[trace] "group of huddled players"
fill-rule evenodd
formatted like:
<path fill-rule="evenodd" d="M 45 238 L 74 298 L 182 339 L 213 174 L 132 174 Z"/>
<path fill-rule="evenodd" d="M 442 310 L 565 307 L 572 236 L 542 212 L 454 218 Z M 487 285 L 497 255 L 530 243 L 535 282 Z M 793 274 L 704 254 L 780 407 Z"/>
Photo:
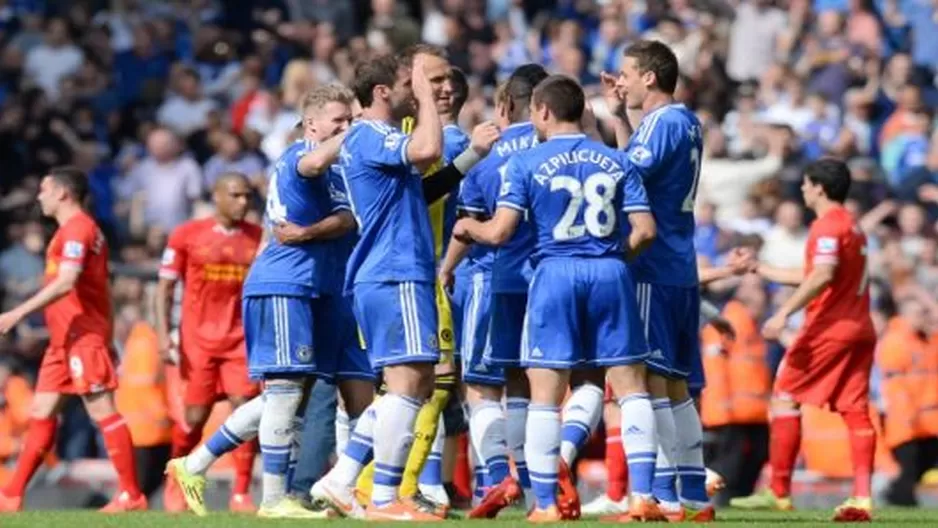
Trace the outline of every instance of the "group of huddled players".
<path fill-rule="evenodd" d="M 569 469 L 602 417 L 604 401 L 617 403 L 631 491 L 627 500 L 615 503 L 613 521 L 714 521 L 705 479 L 701 424 L 694 401 L 704 383 L 699 350 L 700 282 L 751 271 L 802 286 L 767 331 L 810 302 L 806 339 L 794 349 L 778 388 L 790 417 L 799 403 L 828 403 L 857 420 L 864 380 L 834 368 L 844 349 L 866 341 L 861 304 L 869 301 L 865 282 L 840 255 L 866 248 L 862 235 L 841 212 L 850 177 L 842 163 L 825 159 L 807 168 L 803 192 L 825 228 L 812 238 L 807 270 L 785 274 L 758 264 L 747 250 L 734 251 L 726 267 L 698 273 L 693 240 L 695 198 L 702 158 L 702 128 L 694 113 L 673 99 L 679 68 L 673 51 L 658 41 L 641 41 L 627 49 L 620 73 L 602 76 L 603 95 L 614 120 L 618 150 L 602 143 L 581 85 L 532 63 L 519 68 L 497 89 L 494 122 L 479 124 L 468 138 L 455 123 L 466 94 L 465 78 L 436 47 L 421 45 L 401 55 L 370 59 L 357 66 L 353 86 L 318 86 L 302 100 L 302 138 L 287 149 L 270 170 L 265 233 L 244 221 L 251 194 L 243 175 L 227 174 L 214 185 L 215 216 L 186 223 L 172 234 L 162 262 L 156 326 L 164 349 L 172 348 L 169 323 L 175 282 L 185 281 L 180 342 L 187 414 L 173 435 L 173 458 L 167 466 L 167 507 L 205 514 L 205 473 L 220 456 L 240 452 L 231 509 L 253 509 L 248 493 L 255 437 L 259 440 L 263 468 L 260 516 L 284 518 L 344 517 L 394 521 L 431 521 L 447 518 L 447 496 L 422 492 L 416 481 L 429 452 L 440 450 L 439 416 L 454 392 L 463 400 L 469 424 L 470 451 L 486 478 L 470 518 L 493 518 L 505 507 L 523 499 L 531 522 L 575 520 L 582 512 Z M 147 509 L 135 479 L 129 433 L 113 406 L 114 366 L 106 339 L 110 331 L 105 244 L 93 221 L 80 207 L 88 185 L 73 169 L 56 169 L 44 179 L 39 201 L 61 226 L 49 249 L 49 286 L 21 307 L 0 317 L 0 330 L 6 331 L 24 314 L 46 306 L 53 343 L 43 363 L 32 426 L 14 478 L 0 493 L 0 510 L 18 510 L 29 479 L 54 437 L 55 411 L 63 393 L 80 394 L 102 430 L 120 479 L 120 491 L 108 511 Z M 287 492 L 299 451 L 318 447 L 299 443 L 308 395 L 316 379 L 336 383 L 350 428 L 333 468 L 310 489 L 313 508 Z M 843 303 L 842 288 L 856 296 L 855 331 L 838 346 L 819 347 L 810 326 L 820 303 Z M 237 407 L 220 429 L 198 447 L 208 411 L 221 394 Z M 836 511 L 840 520 L 869 519 L 868 486 Z M 826 390 L 804 381 L 807 370 L 828 376 Z M 628 115 L 642 115 L 633 132 Z"/>

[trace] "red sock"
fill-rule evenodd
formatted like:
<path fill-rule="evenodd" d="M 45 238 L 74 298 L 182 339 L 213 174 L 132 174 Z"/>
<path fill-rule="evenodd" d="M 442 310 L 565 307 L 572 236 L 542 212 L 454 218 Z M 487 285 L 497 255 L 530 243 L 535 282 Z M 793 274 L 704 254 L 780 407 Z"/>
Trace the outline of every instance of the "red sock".
<path fill-rule="evenodd" d="M 235 479 L 232 494 L 245 494 L 249 493 L 253 470 L 254 461 L 256 456 L 258 445 L 256 439 L 245 443 L 232 451 L 233 462 L 235 470 Z"/>
<path fill-rule="evenodd" d="M 468 435 L 465 433 L 458 435 L 457 446 L 457 458 L 454 470 L 453 483 L 461 497 L 472 497 L 473 493 L 472 486 L 472 482 L 468 452 L 469 446 Z"/>
<path fill-rule="evenodd" d="M 853 469 L 853 497 L 871 497 L 871 481 L 875 456 L 876 434 L 868 414 L 868 410 L 860 411 L 843 412 L 841 414 L 848 428 Z"/>
<path fill-rule="evenodd" d="M 30 480 L 42 462 L 45 456 L 54 446 L 57 427 L 57 418 L 50 418 L 46 419 L 34 419 L 30 421 L 25 443 L 17 463 L 14 473 L 2 491 L 3 495 L 7 497 L 22 497 Z"/>
<path fill-rule="evenodd" d="M 625 453 L 622 445 L 621 430 L 618 426 L 606 430 L 606 439 L 605 460 L 607 471 L 607 478 L 608 482 L 607 491 L 607 496 L 612 500 L 617 502 L 623 499 L 627 493 L 628 483 L 628 473 Z"/>
<path fill-rule="evenodd" d="M 131 499 L 135 499 L 141 495 L 137 478 L 133 445 L 130 432 L 123 417 L 116 413 L 98 422 L 109 457 L 117 473 L 121 491 L 125 491 L 130 495 Z"/>
<path fill-rule="evenodd" d="M 801 435 L 801 415 L 799 413 L 772 417 L 770 427 L 770 448 L 769 459 L 772 471 L 771 476 L 771 489 L 777 497 L 789 497 L 791 493 L 792 474 L 800 447 Z"/>
<path fill-rule="evenodd" d="M 177 458 L 185 456 L 192 452 L 201 440 L 202 434 L 202 427 L 191 427 L 177 421 L 172 428 L 172 439 L 171 458 Z"/>

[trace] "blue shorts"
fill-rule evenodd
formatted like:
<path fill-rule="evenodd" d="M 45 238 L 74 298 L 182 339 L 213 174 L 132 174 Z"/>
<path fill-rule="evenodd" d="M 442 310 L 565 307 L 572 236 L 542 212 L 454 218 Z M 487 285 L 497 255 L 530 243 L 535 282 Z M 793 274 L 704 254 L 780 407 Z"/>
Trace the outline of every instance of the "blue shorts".
<path fill-rule="evenodd" d="M 700 298 L 698 286 L 684 287 L 637 283 L 636 288 L 641 316 L 644 322 L 644 332 L 652 355 L 647 362 L 649 369 L 654 373 L 676 379 L 687 379 L 695 369 L 699 369 L 699 383 L 703 382 L 700 352 L 699 324 L 700 318 Z"/>
<path fill-rule="evenodd" d="M 436 363 L 440 359 L 435 291 L 435 284 L 431 282 L 389 282 L 385 283 L 359 283 L 354 286 L 354 309 L 373 367 L 378 368 L 393 365 L 429 362 Z"/>
<path fill-rule="evenodd" d="M 352 308 L 351 298 L 342 296 L 332 296 L 320 299 L 314 312 L 315 326 L 317 377 L 332 383 L 343 380 L 354 379 L 372 381 L 376 378 L 366 351 L 361 348 L 357 324 Z"/>
<path fill-rule="evenodd" d="M 462 378 L 466 383 L 501 387 L 505 384 L 503 368 L 493 365 L 489 366 L 484 362 L 485 357 L 490 355 L 489 343 L 489 336 L 491 309 L 491 275 L 483 272 L 478 272 L 471 275 L 470 287 L 462 325 L 463 329 L 463 340 L 460 347 L 462 362 Z"/>
<path fill-rule="evenodd" d="M 491 296 L 491 306 L 490 323 L 488 334 L 490 353 L 485 356 L 485 365 L 507 368 L 521 368 L 520 353 L 528 297 L 527 293 L 497 293 L 493 292 Z"/>
<path fill-rule="evenodd" d="M 268 296 L 247 297 L 243 299 L 243 317 L 248 363 L 249 376 L 253 379 L 263 379 L 280 375 L 290 375 L 311 376 L 317 374 L 314 331 L 318 323 L 315 319 L 321 300 L 307 297 L 272 295 Z"/>
<path fill-rule="evenodd" d="M 698 399 L 706 385 L 705 374 L 702 363 L 702 357 L 699 352 L 695 357 L 691 358 L 691 368 L 687 380 L 689 394 L 692 399 Z"/>
<path fill-rule="evenodd" d="M 532 279 L 529 295 L 521 364 L 528 368 L 551 368 L 556 369 L 593 368 L 641 363 L 649 358 L 649 351 L 642 330 L 634 288 L 626 263 L 619 258 L 552 258 L 539 264 Z"/>

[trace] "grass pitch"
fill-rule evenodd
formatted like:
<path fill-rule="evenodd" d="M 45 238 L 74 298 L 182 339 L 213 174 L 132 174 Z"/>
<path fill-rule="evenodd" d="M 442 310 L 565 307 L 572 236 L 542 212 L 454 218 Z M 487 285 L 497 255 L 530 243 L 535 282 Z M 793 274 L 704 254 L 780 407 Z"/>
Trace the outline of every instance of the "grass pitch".
<path fill-rule="evenodd" d="M 0 515 L 0 528 L 103 528 L 107 527 L 122 528 L 227 528 L 276 526 L 281 527 L 307 527 L 321 525 L 333 527 L 358 525 L 367 526 L 400 526 L 405 523 L 364 523 L 342 519 L 323 521 L 266 520 L 248 516 L 219 513 L 202 518 L 191 515 L 170 515 L 160 512 L 150 512 L 108 516 L 85 510 L 71 510 L 51 511 L 28 512 L 12 515 Z M 816 526 L 829 523 L 832 510 L 804 510 L 792 512 L 746 512 L 722 509 L 718 514 L 718 525 L 723 526 L 760 526 L 780 528 L 782 524 L 795 524 L 803 526 Z M 873 524 L 880 526 L 938 526 L 938 510 L 920 509 L 884 509 L 875 511 Z M 455 520 L 438 523 L 420 523 L 419 526 L 456 528 L 463 527 L 508 528 L 533 526 L 524 521 L 523 515 L 517 510 L 505 512 L 498 520 Z M 577 522 L 565 523 L 556 526 L 574 526 L 584 528 L 608 527 L 611 523 L 602 523 L 596 520 L 585 519 Z"/>

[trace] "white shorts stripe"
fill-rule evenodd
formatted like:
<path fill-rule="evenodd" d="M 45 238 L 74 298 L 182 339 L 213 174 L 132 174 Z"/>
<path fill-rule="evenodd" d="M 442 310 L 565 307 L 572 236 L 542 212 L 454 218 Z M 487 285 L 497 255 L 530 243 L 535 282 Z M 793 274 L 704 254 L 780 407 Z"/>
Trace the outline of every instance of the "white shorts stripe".
<path fill-rule="evenodd" d="M 281 362 L 280 356 L 283 347 L 282 343 L 283 339 L 283 330 L 280 318 L 280 311 L 277 297 L 271 297 L 271 308 L 273 316 L 274 330 L 275 360 L 276 364 L 280 366 Z"/>
<path fill-rule="evenodd" d="M 420 326 L 420 320 L 418 314 L 418 306 L 416 298 L 416 283 L 409 281 L 408 286 L 409 298 L 411 309 L 415 340 L 416 345 L 414 351 L 415 356 L 423 353 L 422 342 L 422 334 Z"/>
<path fill-rule="evenodd" d="M 408 307 L 406 291 L 407 283 L 399 283 L 399 298 L 402 320 L 404 335 L 404 351 L 406 355 L 412 354 L 412 343 L 413 339 L 412 334 L 412 323 L 410 313 Z"/>

